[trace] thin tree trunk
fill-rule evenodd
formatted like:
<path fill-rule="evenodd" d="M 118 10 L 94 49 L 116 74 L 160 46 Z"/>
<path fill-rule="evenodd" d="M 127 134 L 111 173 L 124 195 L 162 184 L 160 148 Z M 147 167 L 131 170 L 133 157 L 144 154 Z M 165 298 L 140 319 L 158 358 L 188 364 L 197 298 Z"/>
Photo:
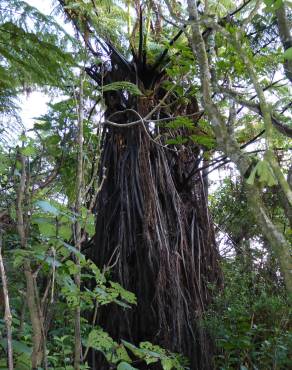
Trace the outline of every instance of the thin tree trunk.
<path fill-rule="evenodd" d="M 277 259 L 280 267 L 281 272 L 283 276 L 285 284 L 289 297 L 292 302 L 292 266 L 291 249 L 291 245 L 285 237 L 282 232 L 281 233 L 268 216 L 267 211 L 263 205 L 259 191 L 255 191 L 254 187 L 250 187 L 247 192 L 250 205 L 257 222 L 260 227 L 262 232 L 264 236 L 269 242 L 269 244 Z"/>
<path fill-rule="evenodd" d="M 78 122 L 78 137 L 77 141 L 78 149 L 77 165 L 76 188 L 76 193 L 75 210 L 76 214 L 80 215 L 81 211 L 82 200 L 83 192 L 83 111 L 84 107 L 83 98 L 83 93 L 84 71 L 82 71 L 80 77 L 80 86 L 78 100 L 77 104 Z M 75 341 L 74 364 L 74 369 L 79 370 L 82 356 L 81 334 L 80 319 L 81 312 L 80 311 L 80 305 L 79 303 L 75 310 Z M 79 219 L 75 224 L 75 245 L 79 252 L 81 249 L 81 241 L 82 237 L 81 232 L 81 225 Z M 77 287 L 79 292 L 81 287 L 81 271 L 80 260 L 79 256 L 76 256 L 76 264 L 78 268 L 78 271 L 75 276 L 75 283 Z"/>
<path fill-rule="evenodd" d="M 285 51 L 290 48 L 292 47 L 292 41 L 291 28 L 292 24 L 287 15 L 287 10 L 286 5 L 284 1 L 282 1 L 280 6 L 276 11 L 277 20 L 279 32 L 280 37 Z M 284 67 L 285 73 L 287 78 L 292 82 L 292 61 L 291 59 L 287 59 L 284 63 Z"/>
<path fill-rule="evenodd" d="M 23 303 L 21 307 L 20 319 L 20 323 L 18 333 L 18 337 L 20 338 L 23 334 L 25 318 L 25 314 L 27 306 L 27 303 L 25 299 L 23 299 Z"/>
<path fill-rule="evenodd" d="M 32 362 L 32 369 L 36 369 L 41 366 L 43 358 L 43 342 L 42 323 L 38 307 L 35 291 L 35 286 L 34 277 L 29 262 L 26 262 L 24 268 L 26 280 L 27 292 L 27 303 L 30 315 L 33 333 L 32 339 L 33 345 L 33 349 L 31 358 Z"/>
<path fill-rule="evenodd" d="M 13 362 L 13 354 L 12 333 L 12 316 L 10 308 L 8 289 L 7 279 L 5 271 L 3 259 L 2 254 L 2 245 L 3 241 L 2 236 L 2 231 L 0 228 L 0 270 L 3 289 L 4 302 L 5 308 L 4 320 L 6 325 L 7 341 L 8 366 L 9 370 L 13 370 L 14 367 Z"/>
<path fill-rule="evenodd" d="M 36 369 L 41 366 L 44 353 L 42 326 L 42 321 L 38 306 L 34 283 L 34 279 L 29 260 L 26 260 L 24 264 L 24 270 L 26 281 L 26 294 L 28 307 L 32 324 L 33 336 L 32 340 L 33 344 L 33 349 L 31 357 L 32 365 L 32 369 Z M 25 157 L 21 154 L 19 154 L 19 158 L 21 165 L 21 176 L 19 185 L 16 190 L 17 194 L 16 205 L 17 228 L 20 239 L 21 248 L 26 249 L 27 245 L 27 235 L 28 226 L 25 221 L 23 205 L 25 196 L 28 186 L 27 182 L 26 163 Z"/>

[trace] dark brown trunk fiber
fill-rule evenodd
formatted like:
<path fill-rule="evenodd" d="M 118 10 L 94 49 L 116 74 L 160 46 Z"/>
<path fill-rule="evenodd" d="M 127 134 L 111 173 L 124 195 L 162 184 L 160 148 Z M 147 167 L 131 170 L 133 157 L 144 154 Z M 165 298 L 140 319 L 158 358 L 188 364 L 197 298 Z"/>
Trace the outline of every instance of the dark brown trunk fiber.
<path fill-rule="evenodd" d="M 209 216 L 202 178 L 198 172 L 187 181 L 190 172 L 198 161 L 199 149 L 194 146 L 185 146 L 176 151 L 172 151 L 152 142 L 141 124 L 126 128 L 115 128 L 109 125 L 103 129 L 101 168 L 100 177 L 105 168 L 107 178 L 99 194 L 96 208 L 97 216 L 95 243 L 92 253 L 92 258 L 100 267 L 112 265 L 110 279 L 119 281 L 123 287 L 135 293 L 138 301 L 137 307 L 124 310 L 115 304 L 101 308 L 98 323 L 117 340 L 124 339 L 136 344 L 147 340 L 173 351 L 182 353 L 189 357 L 192 369 L 213 369 L 212 362 L 213 345 L 205 330 L 199 325 L 202 314 L 210 301 L 209 283 L 217 284 L 220 279 L 217 250 L 215 245 L 213 228 Z M 116 122 L 124 123 L 136 120 L 136 116 L 123 113 Z M 110 369 L 108 365 L 98 355 L 95 362 L 97 369 Z M 146 366 L 134 364 L 139 368 L 161 369 L 158 365 Z M 142 110 L 137 103 L 134 108 L 141 110 L 141 115 L 145 115 L 145 104 Z M 110 108 L 106 116 L 115 112 Z"/>

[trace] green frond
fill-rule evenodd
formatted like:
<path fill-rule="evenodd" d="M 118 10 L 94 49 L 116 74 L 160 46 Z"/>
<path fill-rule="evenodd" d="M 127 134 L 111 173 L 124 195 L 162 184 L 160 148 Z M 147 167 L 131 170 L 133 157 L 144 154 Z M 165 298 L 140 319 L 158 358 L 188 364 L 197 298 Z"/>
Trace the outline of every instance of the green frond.
<path fill-rule="evenodd" d="M 142 95 L 142 93 L 137 86 L 132 83 L 125 81 L 117 81 L 119 82 L 114 82 L 103 86 L 103 90 L 104 92 L 108 91 L 112 91 L 125 90 L 132 94 L 133 95 Z"/>
<path fill-rule="evenodd" d="M 37 9 L 29 4 L 25 1 L 17 0 L 2 0 L 0 6 L 0 24 L 8 22 L 12 22 L 20 28 L 21 28 L 26 32 L 32 32 L 39 36 L 47 37 L 49 35 L 54 36 L 56 40 L 60 40 L 58 46 L 63 46 L 64 38 L 68 42 L 75 44 L 76 40 L 68 34 L 65 30 L 52 16 L 46 15 L 42 13 Z M 60 34 L 64 36 L 60 38 Z"/>
<path fill-rule="evenodd" d="M 9 66 L 14 76 L 20 84 L 24 82 L 31 84 L 38 84 L 43 85 L 50 84 L 55 86 L 59 85 L 63 75 L 64 66 L 68 66 L 74 64 L 70 54 L 63 51 L 53 43 L 44 39 L 40 39 L 36 34 L 24 31 L 25 30 L 10 22 L 0 24 L 0 38 L 2 41 L 0 45 L 0 60 L 1 66 Z"/>
<path fill-rule="evenodd" d="M 7 113 L 0 112 L 0 147 L 3 146 L 3 148 L 8 147 L 15 143 L 19 137 L 24 128 L 18 115 L 13 112 L 10 111 L 9 113 L 5 112 Z M 0 103 L 1 105 L 1 100 Z"/>

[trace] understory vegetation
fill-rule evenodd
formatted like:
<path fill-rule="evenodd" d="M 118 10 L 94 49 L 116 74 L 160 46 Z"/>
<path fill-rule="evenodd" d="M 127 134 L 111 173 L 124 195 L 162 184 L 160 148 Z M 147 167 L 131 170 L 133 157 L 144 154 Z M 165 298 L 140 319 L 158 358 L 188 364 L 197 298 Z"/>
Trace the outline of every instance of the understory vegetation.
<path fill-rule="evenodd" d="M 292 21 L 291 2 L 284 0 L 205 1 L 147 0 L 70 0 L 40 1 L 2 0 L 0 6 L 0 369 L 25 369 L 210 370 L 284 370 L 290 368 L 292 359 L 291 309 L 292 295 L 292 182 L 291 141 Z M 32 120 L 27 120 L 22 109 L 24 100 L 31 102 L 31 116 L 45 96 L 47 109 Z"/>

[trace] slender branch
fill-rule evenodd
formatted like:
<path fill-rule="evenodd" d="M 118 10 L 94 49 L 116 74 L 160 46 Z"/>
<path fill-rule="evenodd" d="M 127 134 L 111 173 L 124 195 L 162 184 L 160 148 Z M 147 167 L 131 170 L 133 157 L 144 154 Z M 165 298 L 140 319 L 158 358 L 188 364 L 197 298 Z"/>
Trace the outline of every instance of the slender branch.
<path fill-rule="evenodd" d="M 172 6 L 169 0 L 164 0 L 165 3 L 171 16 L 176 22 L 184 25 L 184 26 L 189 22 L 185 22 L 187 21 L 177 16 L 173 10 Z"/>
<path fill-rule="evenodd" d="M 242 5 L 241 5 L 236 9 L 227 15 L 230 17 L 236 15 L 238 13 L 249 4 L 252 0 L 246 0 L 248 1 L 244 1 Z"/>
<path fill-rule="evenodd" d="M 287 200 L 292 208 L 292 191 L 283 174 L 281 170 L 273 152 L 274 147 L 273 132 L 272 128 L 273 126 L 272 118 L 269 105 L 267 102 L 264 92 L 259 81 L 255 70 L 253 65 L 250 60 L 247 56 L 241 45 L 241 33 L 236 33 L 230 40 L 234 45 L 238 52 L 238 53 L 246 67 L 255 90 L 258 96 L 261 114 L 262 115 L 265 128 L 266 141 L 267 151 L 266 157 L 270 164 Z"/>
<path fill-rule="evenodd" d="M 12 316 L 10 308 L 8 289 L 7 279 L 2 255 L 2 248 L 3 242 L 2 235 L 2 231 L 0 228 L 0 269 L 2 284 L 5 310 L 4 319 L 6 325 L 7 341 L 8 366 L 9 370 L 13 370 L 14 369 L 13 360 L 13 356 L 12 333 Z"/>
<path fill-rule="evenodd" d="M 259 104 L 254 103 L 241 97 L 239 93 L 237 91 L 227 88 L 221 87 L 217 87 L 217 91 L 229 97 L 238 103 L 246 107 L 250 110 L 258 114 L 263 117 L 264 115 L 262 109 Z M 270 115 L 273 126 L 280 132 L 285 135 L 291 138 L 292 138 L 292 128 L 280 122 L 278 118 L 276 118 L 276 113 L 271 112 L 273 113 L 269 113 Z"/>
<path fill-rule="evenodd" d="M 91 118 L 97 105 L 101 100 L 101 98 L 98 98 L 95 102 L 91 109 L 90 109 L 87 120 L 90 121 Z"/>
<path fill-rule="evenodd" d="M 256 0 L 255 6 L 254 7 L 250 13 L 242 22 L 242 26 L 245 26 L 251 22 L 251 21 L 257 13 L 262 2 L 262 0 Z"/>
<path fill-rule="evenodd" d="M 36 189 L 34 189 L 33 194 L 37 193 L 36 192 L 45 188 L 53 182 L 59 173 L 60 165 L 57 165 L 48 176 L 47 178 L 38 184 Z"/>

